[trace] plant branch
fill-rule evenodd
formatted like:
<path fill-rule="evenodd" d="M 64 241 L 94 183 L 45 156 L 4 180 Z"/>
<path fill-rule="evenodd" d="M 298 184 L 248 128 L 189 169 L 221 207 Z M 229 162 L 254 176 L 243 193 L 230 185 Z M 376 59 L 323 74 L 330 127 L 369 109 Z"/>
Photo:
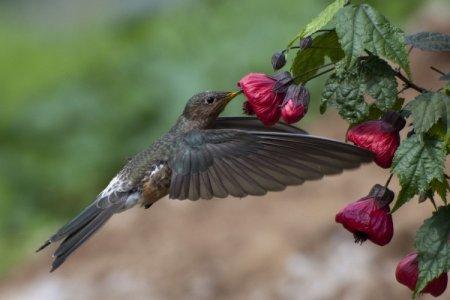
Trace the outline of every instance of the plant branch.
<path fill-rule="evenodd" d="M 313 76 L 307 80 L 303 82 L 303 84 L 307 82 L 320 76 L 335 70 L 335 67 L 331 67 L 333 68 L 328 69 L 317 74 Z"/>
<path fill-rule="evenodd" d="M 436 72 L 439 73 L 439 74 L 445 76 L 443 75 L 447 75 L 445 73 L 438 69 L 432 66 L 430 66 L 430 70 L 431 69 Z"/>
<path fill-rule="evenodd" d="M 405 85 L 404 85 L 401 90 L 400 89 L 397 93 L 397 95 L 399 95 L 405 91 L 405 90 L 409 89 L 409 87 Z"/>
<path fill-rule="evenodd" d="M 407 88 L 411 88 L 421 93 L 423 93 L 427 91 L 426 89 L 421 87 L 417 85 L 411 81 L 406 77 L 398 70 L 395 70 L 395 76 L 401 80 L 405 85 Z"/>
<path fill-rule="evenodd" d="M 320 47 L 312 46 L 307 48 L 308 49 L 332 49 L 336 50 L 340 48 L 335 47 Z M 301 49 L 301 47 L 299 46 L 291 46 L 289 49 Z M 288 49 L 285 49 L 281 52 L 286 52 Z"/>
<path fill-rule="evenodd" d="M 411 45 L 408 51 L 408 54 L 409 56 L 412 51 L 414 47 L 412 46 Z"/>
<path fill-rule="evenodd" d="M 319 67 L 311 69 L 305 72 L 294 77 L 293 80 L 295 80 L 308 74 L 312 72 L 314 72 L 326 67 L 333 65 L 335 64 L 333 63 L 328 63 L 326 64 L 325 64 Z"/>

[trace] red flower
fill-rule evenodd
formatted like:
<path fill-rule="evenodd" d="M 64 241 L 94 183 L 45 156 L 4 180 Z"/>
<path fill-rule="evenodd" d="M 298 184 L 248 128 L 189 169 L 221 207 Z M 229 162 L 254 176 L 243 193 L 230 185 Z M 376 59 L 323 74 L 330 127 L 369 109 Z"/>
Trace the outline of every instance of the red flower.
<path fill-rule="evenodd" d="M 349 231 L 354 234 L 355 242 L 363 242 L 368 239 L 374 243 L 383 246 L 389 243 L 393 236 L 393 224 L 392 217 L 390 213 L 389 204 L 394 199 L 394 193 L 388 189 L 378 184 L 371 189 L 369 195 L 353 203 L 349 204 L 339 211 L 335 217 L 335 221 L 342 224 Z"/>
<path fill-rule="evenodd" d="M 283 106 L 281 110 L 281 115 L 284 121 L 289 124 L 295 123 L 302 119 L 304 115 L 305 115 L 307 110 L 303 104 L 295 102 L 295 100 L 289 99 Z"/>
<path fill-rule="evenodd" d="M 371 151 L 375 154 L 375 161 L 381 168 L 388 168 L 391 166 L 393 157 L 400 143 L 399 131 L 405 126 L 405 120 L 401 115 L 394 111 L 390 111 L 385 114 L 381 120 L 372 121 L 368 121 L 355 126 L 350 129 L 347 134 L 347 139 L 356 145 Z"/>
<path fill-rule="evenodd" d="M 248 101 L 244 101 L 242 108 L 243 109 L 243 113 L 247 115 L 253 115 L 256 113 L 254 112 L 252 107 Z"/>
<path fill-rule="evenodd" d="M 281 111 L 281 115 L 285 122 L 289 124 L 297 122 L 304 117 L 308 109 L 309 100 L 310 96 L 308 90 L 303 86 L 293 84 L 288 87 L 282 106 Z"/>
<path fill-rule="evenodd" d="M 410 253 L 399 262 L 396 269 L 396 278 L 398 282 L 408 287 L 409 289 L 414 291 L 417 283 L 418 277 L 418 253 Z M 428 293 L 435 297 L 437 297 L 443 293 L 446 289 L 448 281 L 447 273 L 443 273 L 438 277 L 431 281 L 420 293 Z"/>
<path fill-rule="evenodd" d="M 274 87 L 278 80 L 261 73 L 250 73 L 245 76 L 238 82 L 238 86 L 242 89 L 251 107 L 258 118 L 267 126 L 275 124 L 279 119 L 281 114 L 280 107 L 279 107 L 284 97 L 285 93 L 280 90 L 279 93 Z"/>

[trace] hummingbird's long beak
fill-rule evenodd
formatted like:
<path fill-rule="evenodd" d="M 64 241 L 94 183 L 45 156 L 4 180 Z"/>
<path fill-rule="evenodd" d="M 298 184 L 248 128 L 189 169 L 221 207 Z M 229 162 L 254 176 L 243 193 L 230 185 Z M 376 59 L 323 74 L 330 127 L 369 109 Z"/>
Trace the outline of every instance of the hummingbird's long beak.
<path fill-rule="evenodd" d="M 226 95 L 225 100 L 227 104 L 229 102 L 244 91 L 240 90 L 236 92 L 230 92 Z"/>

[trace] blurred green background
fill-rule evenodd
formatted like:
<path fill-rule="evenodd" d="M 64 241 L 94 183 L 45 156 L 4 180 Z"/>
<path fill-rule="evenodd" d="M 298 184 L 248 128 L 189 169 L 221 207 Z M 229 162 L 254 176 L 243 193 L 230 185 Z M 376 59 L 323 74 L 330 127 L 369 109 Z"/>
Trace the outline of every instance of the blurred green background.
<path fill-rule="evenodd" d="M 231 0 L 227 1 L 213 0 L 147 0 L 104 0 L 86 1 L 55 0 L 35 1 L 2 0 L 0 4 L 0 275 L 26 255 L 30 255 L 43 239 L 91 200 L 117 171 L 127 158 L 148 145 L 172 124 L 188 98 L 196 92 L 209 89 L 225 90 L 234 89 L 238 79 L 249 71 L 271 72 L 270 59 L 272 53 L 282 48 L 308 20 L 319 13 L 330 1 L 326 0 Z M 406 1 L 369 1 L 398 25 L 424 1 Z M 227 110 L 227 114 L 240 114 L 240 100 Z M 318 100 L 320 82 L 312 86 L 313 103 Z"/>

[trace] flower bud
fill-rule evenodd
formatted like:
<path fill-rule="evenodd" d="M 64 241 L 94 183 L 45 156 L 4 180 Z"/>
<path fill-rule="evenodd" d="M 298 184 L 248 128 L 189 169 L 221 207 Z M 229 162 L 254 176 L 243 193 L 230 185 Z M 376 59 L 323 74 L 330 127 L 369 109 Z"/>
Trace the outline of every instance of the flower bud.
<path fill-rule="evenodd" d="M 284 98 L 281 110 L 281 115 L 284 121 L 289 124 L 298 122 L 301 118 L 302 119 L 307 112 L 308 108 L 310 95 L 307 89 L 302 85 L 291 84 L 289 87 Z"/>
<path fill-rule="evenodd" d="M 300 40 L 299 47 L 303 50 L 311 47 L 313 42 L 313 40 L 311 36 L 308 36 Z"/>
<path fill-rule="evenodd" d="M 397 266 L 395 275 L 398 282 L 406 286 L 411 290 L 414 291 L 416 287 L 419 272 L 418 269 L 418 253 L 410 253 L 399 262 Z M 448 277 L 447 273 L 443 273 L 438 277 L 431 281 L 420 293 L 428 293 L 435 297 L 440 296 L 446 289 L 448 281 Z"/>
<path fill-rule="evenodd" d="M 291 76 L 290 72 L 286 71 L 282 72 L 279 72 L 272 76 L 270 77 L 272 78 L 276 81 L 274 87 L 273 86 L 273 91 L 277 93 L 286 93 L 288 88 L 292 84 L 293 80 L 292 76 Z"/>
<path fill-rule="evenodd" d="M 258 118 L 267 126 L 273 125 L 279 120 L 281 112 L 280 109 L 280 105 L 284 97 L 284 93 L 276 92 L 274 91 L 274 87 L 277 81 L 277 79 L 261 73 L 249 73 L 238 82 L 238 85 L 242 90 L 248 101 L 249 105 Z"/>
<path fill-rule="evenodd" d="M 286 63 L 286 57 L 284 53 L 285 52 L 277 52 L 272 56 L 271 60 L 272 66 L 274 70 L 278 70 L 282 68 Z"/>
<path fill-rule="evenodd" d="M 393 223 L 389 205 L 392 201 L 394 197 L 394 193 L 385 187 L 384 187 L 376 183 L 370 191 L 369 195 L 353 203 L 349 204 L 339 211 L 335 217 L 335 221 L 342 224 L 345 228 L 353 234 L 355 238 L 355 242 L 363 242 L 368 239 L 378 245 L 383 246 L 389 243 L 393 236 Z"/>
<path fill-rule="evenodd" d="M 399 131 L 405 126 L 405 119 L 398 113 L 394 111 L 387 111 L 381 120 L 369 121 L 356 125 L 349 130 L 347 134 L 347 139 L 356 145 L 365 149 L 369 150 L 375 154 L 375 161 L 381 168 L 388 168 L 391 166 L 394 155 L 400 143 Z"/>

